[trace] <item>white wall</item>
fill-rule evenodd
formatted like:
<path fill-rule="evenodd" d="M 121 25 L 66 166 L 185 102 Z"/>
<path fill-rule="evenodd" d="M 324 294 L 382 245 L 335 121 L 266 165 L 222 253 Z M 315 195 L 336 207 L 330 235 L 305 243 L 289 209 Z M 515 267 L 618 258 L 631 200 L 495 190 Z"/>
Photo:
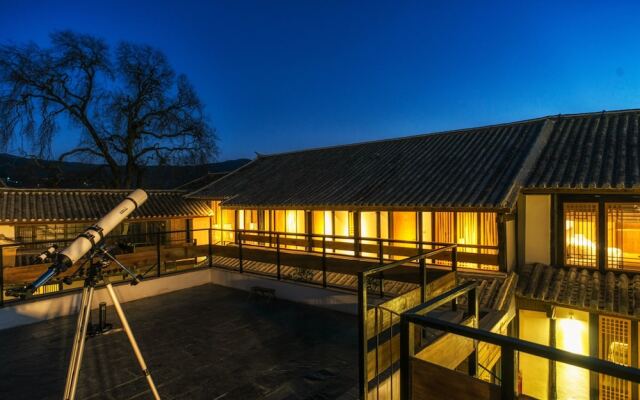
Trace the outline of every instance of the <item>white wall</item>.
<path fill-rule="evenodd" d="M 241 274 L 237 272 L 217 269 L 211 269 L 211 283 L 247 291 L 253 286 L 257 286 L 275 289 L 277 298 L 283 299 L 330 309 L 341 312 L 352 314 L 357 314 L 357 295 L 351 292 L 335 289 L 318 287 L 314 285 L 284 281 L 248 274 Z"/>
<path fill-rule="evenodd" d="M 333 289 L 326 289 L 308 284 L 278 281 L 274 279 L 224 270 L 203 268 L 199 270 L 152 279 L 146 280 L 135 286 L 127 285 L 118 285 L 114 287 L 119 299 L 123 303 L 187 288 L 212 283 L 224 286 L 247 291 L 253 286 L 267 287 L 275 289 L 277 298 L 321 307 L 352 314 L 357 314 L 357 297 L 354 293 Z M 0 330 L 69 315 L 77 313 L 81 298 L 81 293 L 71 293 L 69 294 L 29 301 L 0 308 Z M 106 302 L 108 306 L 112 304 L 105 288 L 95 290 L 92 308 L 97 308 L 100 302 Z"/>
<path fill-rule="evenodd" d="M 525 217 L 523 221 L 525 225 L 524 234 L 524 263 L 539 263 L 550 264 L 551 228 L 551 195 L 524 195 L 525 207 Z"/>
<path fill-rule="evenodd" d="M 28 301 L 14 305 L 8 305 L 0 309 L 0 330 L 77 313 L 82 294 L 76 293 Z M 135 286 L 127 285 L 118 285 L 114 287 L 121 303 L 127 302 L 204 284 L 211 283 L 210 269 L 202 269 L 186 273 L 167 276 L 160 278 L 146 280 Z M 99 303 L 103 301 L 111 305 L 107 290 L 103 288 L 95 291 L 91 308 L 97 308 Z"/>

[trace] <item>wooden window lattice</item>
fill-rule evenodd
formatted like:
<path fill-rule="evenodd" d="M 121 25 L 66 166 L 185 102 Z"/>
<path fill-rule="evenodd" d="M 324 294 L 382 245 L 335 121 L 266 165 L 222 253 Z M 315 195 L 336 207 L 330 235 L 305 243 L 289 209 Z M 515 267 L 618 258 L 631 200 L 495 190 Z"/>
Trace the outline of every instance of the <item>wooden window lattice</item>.
<path fill-rule="evenodd" d="M 570 266 L 591 267 L 597 267 L 598 219 L 598 203 L 564 203 L 564 210 L 565 238 L 565 264 Z"/>
<path fill-rule="evenodd" d="M 599 316 L 599 358 L 623 365 L 630 365 L 631 359 L 631 326 L 629 320 L 606 316 Z M 600 374 L 599 379 L 599 398 L 603 400 L 622 400 L 631 399 L 631 382 L 605 375 Z"/>

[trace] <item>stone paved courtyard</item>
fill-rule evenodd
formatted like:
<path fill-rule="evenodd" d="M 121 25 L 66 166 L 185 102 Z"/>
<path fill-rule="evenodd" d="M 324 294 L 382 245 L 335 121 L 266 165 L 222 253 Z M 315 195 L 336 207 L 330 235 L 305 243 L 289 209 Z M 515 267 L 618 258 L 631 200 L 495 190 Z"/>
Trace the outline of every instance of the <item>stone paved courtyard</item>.
<path fill-rule="evenodd" d="M 357 327 L 355 317 L 282 300 L 269 301 L 259 298 L 249 298 L 248 293 L 214 285 L 205 285 L 156 297 L 125 303 L 123 307 L 163 399 L 266 399 L 270 400 L 351 398 L 357 381 Z M 0 332 L 0 399 L 60 399 L 62 395 L 76 319 L 75 315 Z M 78 399 L 144 399 L 152 398 L 123 331 L 116 332 L 88 339 L 78 390 Z M 116 322 L 117 318 L 113 310 L 108 308 L 108 322 Z"/>

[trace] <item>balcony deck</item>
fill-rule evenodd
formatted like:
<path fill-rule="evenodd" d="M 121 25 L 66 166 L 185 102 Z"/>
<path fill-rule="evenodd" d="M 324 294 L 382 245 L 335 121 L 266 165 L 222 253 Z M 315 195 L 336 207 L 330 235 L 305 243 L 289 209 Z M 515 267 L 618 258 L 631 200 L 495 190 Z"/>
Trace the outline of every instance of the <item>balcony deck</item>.
<path fill-rule="evenodd" d="M 357 326 L 355 317 L 282 300 L 268 302 L 259 298 L 249 298 L 247 293 L 214 285 L 206 285 L 128 303 L 123 306 L 163 399 L 239 399 L 350 398 L 357 381 Z M 56 399 L 61 397 L 75 325 L 75 315 L 8 330 L 0 331 L 0 352 L 2 356 L 0 390 L 3 398 L 20 399 Z M 115 332 L 88 339 L 78 393 L 78 399 L 149 399 L 149 392 L 124 334 Z M 117 322 L 113 310 L 108 309 L 108 322 Z"/>

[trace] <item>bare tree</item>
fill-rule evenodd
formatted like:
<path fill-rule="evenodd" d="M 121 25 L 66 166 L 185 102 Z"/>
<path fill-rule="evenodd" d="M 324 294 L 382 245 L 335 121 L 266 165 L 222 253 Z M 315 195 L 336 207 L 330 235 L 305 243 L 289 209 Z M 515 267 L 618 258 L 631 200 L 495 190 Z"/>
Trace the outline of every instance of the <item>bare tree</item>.
<path fill-rule="evenodd" d="M 176 74 L 161 51 L 148 46 L 121 42 L 113 54 L 104 40 L 88 35 L 64 31 L 51 34 L 51 47 L 43 48 L 32 43 L 23 46 L 11 45 L 0 45 L 0 145 L 5 148 L 19 140 L 21 146 L 27 145 L 41 157 L 51 158 L 53 140 L 62 138 L 59 127 L 61 123 L 68 122 L 81 131 L 81 138 L 76 147 L 59 156 L 60 160 L 71 158 L 104 162 L 108 167 L 116 187 L 129 187 L 140 183 L 146 165 L 172 164 L 183 165 L 201 163 L 214 160 L 217 154 L 216 135 L 204 113 L 204 106 L 185 76 Z"/>

